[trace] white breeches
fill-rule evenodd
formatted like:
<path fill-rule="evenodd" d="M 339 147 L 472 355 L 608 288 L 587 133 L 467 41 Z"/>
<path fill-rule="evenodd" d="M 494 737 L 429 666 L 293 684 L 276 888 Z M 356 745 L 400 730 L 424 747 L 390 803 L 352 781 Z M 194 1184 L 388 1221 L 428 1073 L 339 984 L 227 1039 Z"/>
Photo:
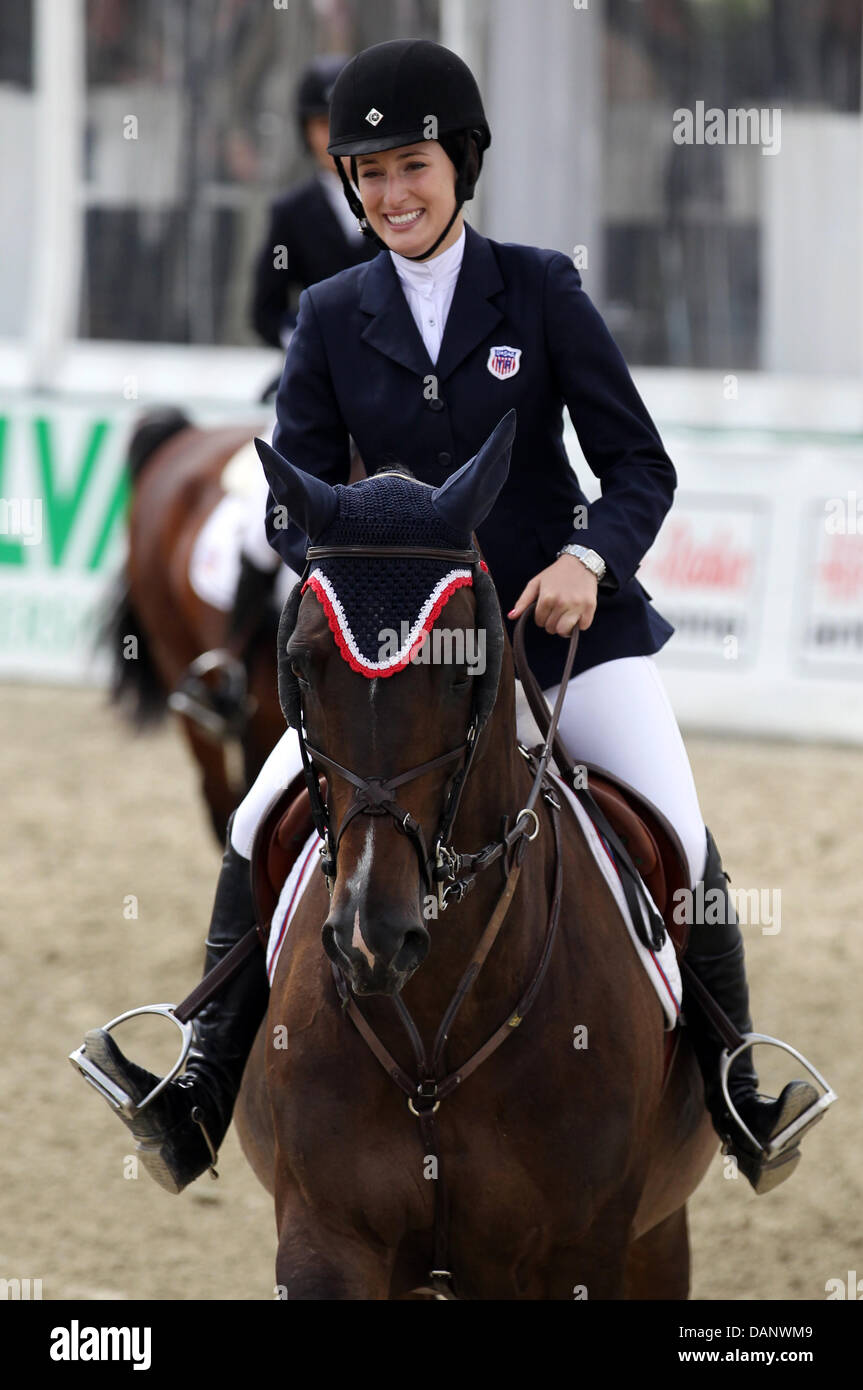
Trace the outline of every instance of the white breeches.
<path fill-rule="evenodd" d="M 676 829 L 688 858 L 692 888 L 702 878 L 706 860 L 705 828 L 686 750 L 669 700 L 654 661 L 646 655 L 610 661 L 590 669 L 570 681 L 560 720 L 561 734 L 574 759 L 594 763 L 619 776 L 656 805 Z M 256 828 L 273 801 L 302 767 L 297 732 L 289 728 L 271 753 L 252 788 L 235 813 L 231 835 L 235 850 L 250 858 Z M 525 708 L 518 721 L 518 735 L 531 745 L 537 741 L 537 730 Z M 544 692 L 552 708 L 559 686 Z"/>
<path fill-rule="evenodd" d="M 569 682 L 560 721 L 564 741 L 574 759 L 597 764 L 620 777 L 657 806 L 676 830 L 687 856 L 692 888 L 702 878 L 707 856 L 706 833 L 689 761 L 676 718 L 655 662 L 648 655 L 613 660 L 589 669 Z M 549 705 L 553 709 L 559 685 L 544 692 Z"/>

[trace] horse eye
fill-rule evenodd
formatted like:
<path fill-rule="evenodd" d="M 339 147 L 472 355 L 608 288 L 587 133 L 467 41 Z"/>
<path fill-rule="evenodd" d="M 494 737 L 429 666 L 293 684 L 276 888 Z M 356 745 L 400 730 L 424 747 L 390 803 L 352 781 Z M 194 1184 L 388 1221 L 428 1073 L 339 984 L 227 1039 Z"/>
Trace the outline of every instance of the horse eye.
<path fill-rule="evenodd" d="M 302 652 L 298 652 L 294 654 L 290 654 L 290 669 L 293 675 L 302 687 L 308 688 L 308 661 L 306 653 Z"/>

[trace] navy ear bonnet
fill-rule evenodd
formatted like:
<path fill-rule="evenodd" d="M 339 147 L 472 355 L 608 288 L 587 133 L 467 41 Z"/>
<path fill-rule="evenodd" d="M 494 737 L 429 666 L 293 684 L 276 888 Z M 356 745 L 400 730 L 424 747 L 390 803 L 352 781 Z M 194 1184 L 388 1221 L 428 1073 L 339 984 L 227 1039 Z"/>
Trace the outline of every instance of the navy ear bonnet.
<path fill-rule="evenodd" d="M 381 557 L 335 557 L 313 560 L 307 582 L 323 606 L 341 654 L 351 667 L 369 678 L 391 675 L 405 667 L 455 589 L 472 583 L 472 567 L 463 562 L 411 556 Z M 396 474 L 384 474 L 347 486 L 335 486 L 339 506 L 334 521 L 315 537 L 314 545 L 431 546 L 459 551 L 471 547 L 470 531 L 458 531 L 438 514 L 432 503 L 433 488 Z"/>
<path fill-rule="evenodd" d="M 452 594 L 460 587 L 473 586 L 476 599 L 475 626 L 486 631 L 486 671 L 477 680 L 475 699 L 477 718 L 484 724 L 496 697 L 503 643 L 503 628 L 495 590 L 483 561 L 468 565 L 457 553 L 472 547 L 471 534 L 441 517 L 432 502 L 434 488 L 394 473 L 379 474 L 348 486 L 333 487 L 339 503 L 333 521 L 314 537 L 314 546 L 349 545 L 432 547 L 454 551 L 452 565 L 444 559 L 418 556 L 335 556 L 312 560 L 305 583 L 297 584 L 286 602 L 279 629 L 279 693 L 287 723 L 299 727 L 299 693 L 284 651 L 295 624 L 302 595 L 311 588 L 324 609 L 339 652 L 352 669 L 370 679 L 391 676 L 405 668 L 422 645 Z"/>

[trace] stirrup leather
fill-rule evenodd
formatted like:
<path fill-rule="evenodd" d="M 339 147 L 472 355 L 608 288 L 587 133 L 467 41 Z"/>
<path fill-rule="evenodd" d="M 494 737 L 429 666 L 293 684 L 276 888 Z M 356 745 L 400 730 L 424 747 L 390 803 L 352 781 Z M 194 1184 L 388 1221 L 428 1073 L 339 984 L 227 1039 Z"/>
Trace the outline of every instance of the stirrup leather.
<path fill-rule="evenodd" d="M 838 1097 L 821 1075 L 800 1052 L 790 1045 L 773 1037 L 756 1033 L 745 1033 L 741 1044 L 731 1052 L 724 1048 L 719 1061 L 719 1072 L 722 1094 L 732 1119 L 746 1137 L 765 1160 L 773 1159 L 815 1122 Z M 728 1080 L 730 1068 L 740 1055 L 755 1044 L 764 1044 L 777 1047 L 793 1056 L 822 1088 L 822 1094 L 788 1125 L 765 1144 L 756 1139 L 738 1112 L 729 1093 Z"/>
<path fill-rule="evenodd" d="M 141 1101 L 136 1102 L 95 1064 L 86 1054 L 86 1043 L 69 1054 L 69 1060 L 87 1082 L 97 1090 L 114 1110 L 131 1121 L 140 1113 L 177 1077 L 184 1067 L 193 1039 L 193 1026 L 191 1022 L 182 1022 L 173 1012 L 176 1006 L 171 1004 L 159 1004 L 136 1008 L 124 1013 L 105 1024 L 101 1031 L 108 1033 L 119 1024 L 134 1017 L 147 1014 L 156 1014 L 170 1019 L 181 1032 L 182 1037 L 180 1054 L 174 1066 Z"/>

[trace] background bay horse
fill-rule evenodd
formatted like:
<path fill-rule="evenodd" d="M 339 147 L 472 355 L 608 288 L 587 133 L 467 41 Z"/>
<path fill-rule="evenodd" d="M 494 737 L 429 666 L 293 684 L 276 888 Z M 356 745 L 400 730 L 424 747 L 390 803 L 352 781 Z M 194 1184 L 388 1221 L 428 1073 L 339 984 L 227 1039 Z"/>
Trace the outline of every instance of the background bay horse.
<path fill-rule="evenodd" d="M 194 428 L 180 411 L 170 410 L 146 416 L 131 440 L 128 463 L 132 484 L 128 558 L 104 637 L 112 650 L 114 666 L 113 698 L 127 707 L 139 728 L 158 721 L 167 710 L 167 698 L 190 662 L 203 651 L 222 645 L 229 615 L 203 601 L 189 585 L 189 560 L 199 531 L 224 494 L 219 481 L 229 459 L 254 433 L 253 427 Z M 284 727 L 277 697 L 274 620 L 264 623 L 247 656 L 249 691 L 258 704 L 242 739 L 242 776 L 232 775 L 226 745 L 210 738 L 189 718 L 178 715 L 187 741 L 200 769 L 202 789 L 216 836 L 224 843 L 228 817 L 256 776 Z M 123 656 L 127 637 L 138 638 L 137 660 Z"/>
<path fill-rule="evenodd" d="M 618 909 L 567 803 L 562 814 L 563 890 L 561 922 L 536 1007 L 489 1058 L 439 1105 L 439 1153 L 449 1200 L 449 1264 L 457 1297 L 471 1299 L 686 1298 L 690 1286 L 686 1202 L 705 1172 L 718 1143 L 704 1105 L 701 1075 L 684 1033 L 666 1077 L 662 1009 L 626 934 Z M 439 1175 L 403 1095 L 344 1012 L 332 978 L 336 962 L 374 1032 L 403 1069 L 413 1064 L 393 1001 L 407 1005 L 424 1040 L 432 1039 L 498 898 L 500 873 L 480 873 L 473 891 L 429 922 L 421 909 L 423 889 L 414 845 L 391 817 L 356 814 L 346 825 L 337 850 L 333 893 L 316 873 L 291 923 L 274 977 L 269 1010 L 249 1059 L 236 1113 L 243 1148 L 259 1179 L 274 1196 L 278 1231 L 277 1280 L 291 1300 L 423 1297 L 432 1266 L 435 1190 Z M 284 659 L 302 688 L 307 742 L 344 768 L 388 778 L 439 757 L 462 741 L 471 718 L 471 682 L 445 665 L 410 665 L 391 678 L 371 683 L 340 658 L 324 611 L 313 590 L 305 590 Z M 534 971 L 545 937 L 556 866 L 549 807 L 540 802 L 540 834 L 528 848 L 503 928 L 448 1034 L 445 1065 L 460 1068 L 511 1014 Z M 474 850 L 500 836 L 502 816 L 514 820 L 527 799 L 533 776 L 516 746 L 513 657 L 505 640 L 497 694 L 463 790 L 454 837 L 458 850 Z M 451 763 L 400 784 L 398 800 L 432 842 L 453 768 Z M 468 533 L 479 523 L 470 502 L 491 462 L 480 453 L 456 486 Z M 468 629 L 477 624 L 474 589 L 462 586 L 446 602 L 447 625 Z M 338 774 L 331 776 L 329 815 L 341 826 L 356 788 Z M 290 469 L 289 514 L 302 516 L 302 475 Z M 587 1030 L 587 1047 L 572 1046 L 578 1026 Z M 309 509 L 327 500 L 318 481 Z"/>

